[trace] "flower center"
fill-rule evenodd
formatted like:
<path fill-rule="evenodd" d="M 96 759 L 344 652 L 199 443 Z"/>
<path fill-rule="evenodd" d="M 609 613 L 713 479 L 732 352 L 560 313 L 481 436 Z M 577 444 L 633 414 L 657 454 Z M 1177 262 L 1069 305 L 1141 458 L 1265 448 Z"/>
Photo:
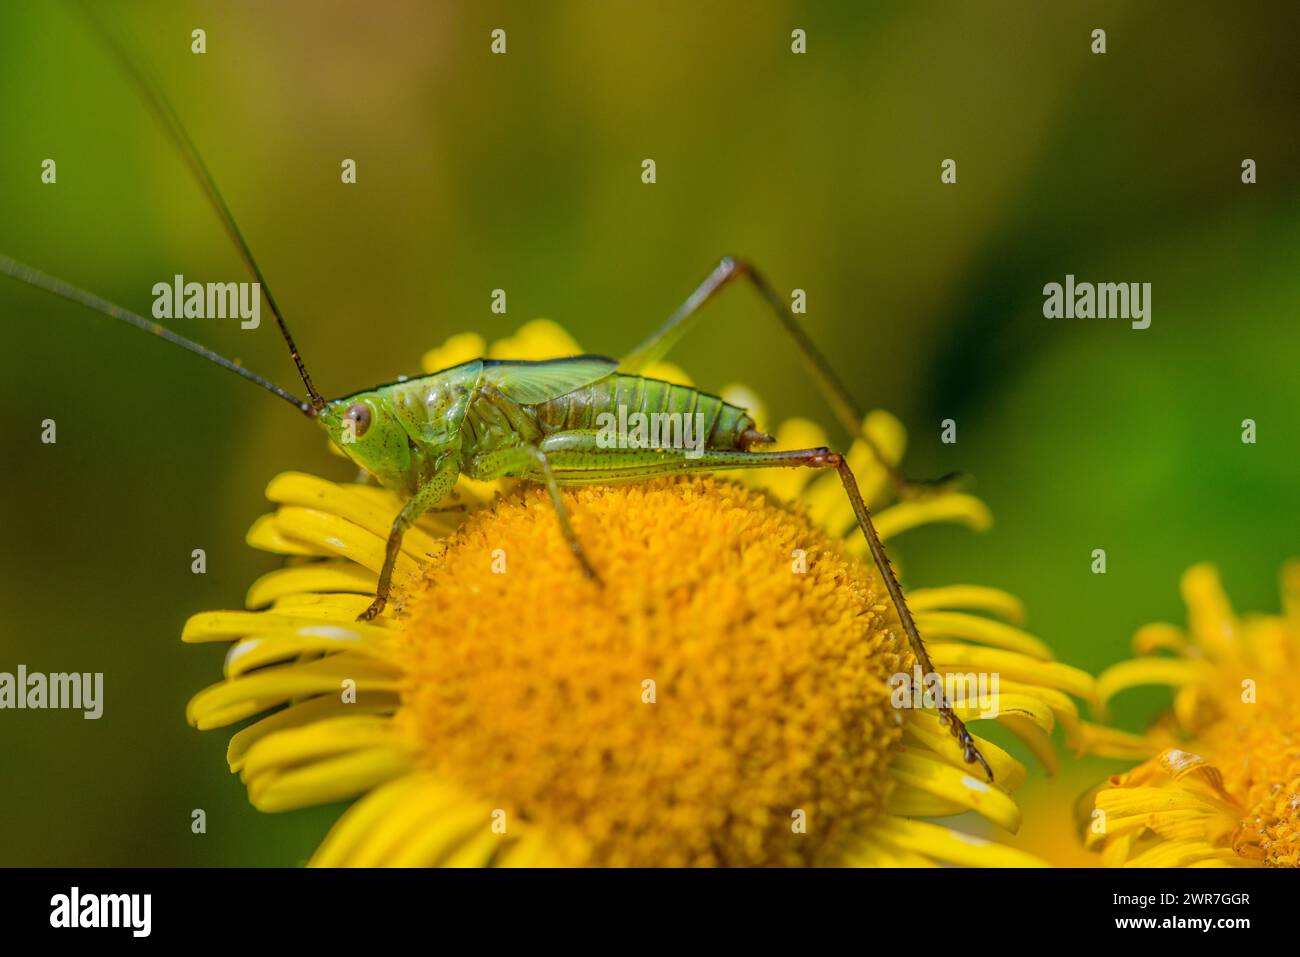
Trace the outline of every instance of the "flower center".
<path fill-rule="evenodd" d="M 1225 787 L 1247 810 L 1234 835 L 1233 846 L 1237 853 L 1273 866 L 1300 867 L 1300 717 L 1290 696 L 1300 678 L 1300 673 L 1284 672 L 1270 677 L 1268 689 L 1261 689 L 1258 703 L 1237 705 L 1202 735 L 1204 750 L 1223 774 Z M 1232 686 L 1228 693 L 1241 694 L 1239 686 Z"/>
<path fill-rule="evenodd" d="M 604 583 L 586 581 L 560 535 L 555 513 L 544 489 L 521 489 L 471 517 L 451 539 L 446 553 L 409 592 L 397 656 L 406 676 L 397 724 L 419 747 L 431 768 L 507 812 L 562 837 L 574 863 L 629 865 L 797 864 L 827 862 L 884 807 L 889 788 L 888 761 L 902 730 L 886 682 L 905 662 L 889 602 L 873 571 L 852 558 L 806 520 L 742 485 L 704 478 L 582 489 L 565 495 L 575 530 Z"/>

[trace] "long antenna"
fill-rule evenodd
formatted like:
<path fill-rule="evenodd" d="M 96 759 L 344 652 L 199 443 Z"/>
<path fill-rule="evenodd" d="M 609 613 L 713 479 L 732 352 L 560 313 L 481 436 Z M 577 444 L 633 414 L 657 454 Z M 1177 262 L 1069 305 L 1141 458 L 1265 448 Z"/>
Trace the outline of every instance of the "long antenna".
<path fill-rule="evenodd" d="M 94 10 L 92 4 L 83 4 L 86 15 L 111 50 L 183 157 L 217 213 L 242 258 L 257 280 L 289 350 L 293 361 L 308 393 L 312 408 L 319 412 L 327 402 L 314 387 L 297 347 L 266 280 L 212 176 L 175 110 L 159 85 L 147 76 L 137 60 L 132 58 Z"/>
<path fill-rule="evenodd" d="M 318 412 L 314 406 L 238 364 L 195 342 L 93 294 L 0 253 L 0 271 L 16 279 L 135 326 L 140 329 L 178 345 L 243 377 L 291 403 L 309 417 L 314 418 Z"/>

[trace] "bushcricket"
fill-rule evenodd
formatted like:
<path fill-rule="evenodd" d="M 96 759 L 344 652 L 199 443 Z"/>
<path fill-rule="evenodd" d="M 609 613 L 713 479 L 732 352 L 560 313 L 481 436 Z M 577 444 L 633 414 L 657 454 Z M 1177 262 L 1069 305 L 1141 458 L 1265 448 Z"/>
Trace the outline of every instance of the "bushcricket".
<path fill-rule="evenodd" d="M 306 391 L 306 400 L 188 338 L 78 287 L 0 253 L 0 272 L 167 340 L 249 380 L 291 404 L 324 429 L 329 438 L 368 477 L 406 498 L 393 520 L 375 598 L 358 620 L 371 621 L 387 604 L 403 536 L 414 520 L 447 500 L 461 474 L 484 482 L 508 477 L 546 486 L 561 532 L 582 574 L 599 587 L 602 579 L 572 527 L 560 487 L 642 480 L 685 473 L 774 468 L 806 468 L 836 471 L 922 673 L 935 673 L 931 660 L 850 467 L 841 453 L 827 447 L 764 452 L 773 441 L 743 408 L 696 389 L 640 375 L 641 370 L 663 358 L 700 317 L 702 307 L 736 279 L 746 280 L 766 303 L 797 348 L 842 426 L 870 451 L 901 495 L 919 494 L 954 477 L 914 483 L 904 478 L 862 429 L 863 413 L 778 293 L 751 263 L 725 257 L 658 329 L 621 361 L 594 354 L 534 362 L 476 359 L 450 368 L 327 400 L 315 387 L 276 300 L 214 179 L 167 97 L 108 34 L 107 42 L 191 170 L 265 297 Z M 654 447 L 618 448 L 599 441 L 598 418 L 620 409 L 704 417 L 704 441 L 701 450 Z M 992 782 L 992 770 L 946 698 L 937 710 L 970 763 L 978 763 Z"/>

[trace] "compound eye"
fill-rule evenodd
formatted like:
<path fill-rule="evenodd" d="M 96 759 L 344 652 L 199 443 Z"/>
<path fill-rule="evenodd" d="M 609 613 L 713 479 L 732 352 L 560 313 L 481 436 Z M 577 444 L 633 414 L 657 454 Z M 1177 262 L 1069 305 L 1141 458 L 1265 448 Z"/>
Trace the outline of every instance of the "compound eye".
<path fill-rule="evenodd" d="M 354 435 L 358 438 L 362 437 L 371 425 L 372 413 L 370 407 L 364 403 L 356 403 L 349 408 L 344 417 L 354 423 Z"/>

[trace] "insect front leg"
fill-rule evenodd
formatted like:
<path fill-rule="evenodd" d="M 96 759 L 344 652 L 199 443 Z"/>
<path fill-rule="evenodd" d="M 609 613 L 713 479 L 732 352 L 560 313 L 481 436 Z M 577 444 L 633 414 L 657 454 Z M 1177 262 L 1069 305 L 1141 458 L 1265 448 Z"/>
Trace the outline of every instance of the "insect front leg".
<path fill-rule="evenodd" d="M 379 575 L 376 597 L 369 607 L 358 616 L 358 621 L 372 621 L 386 606 L 390 592 L 393 573 L 405 533 L 413 522 L 436 505 L 449 494 L 456 481 L 460 469 L 454 464 L 448 464 L 437 471 L 405 504 L 394 520 L 386 544 L 385 559 Z"/>
<path fill-rule="evenodd" d="M 852 396 L 799 323 L 783 299 L 753 265 L 743 260 L 726 257 L 664 323 L 661 327 L 620 363 L 620 371 L 638 373 L 648 365 L 662 359 L 685 334 L 703 306 L 736 278 L 745 278 L 770 306 L 783 327 L 792 338 L 837 418 L 853 438 L 861 441 L 884 470 L 891 484 L 902 498 L 950 486 L 962 476 L 955 472 L 933 480 L 913 480 L 906 478 L 862 428 L 863 414 Z"/>

